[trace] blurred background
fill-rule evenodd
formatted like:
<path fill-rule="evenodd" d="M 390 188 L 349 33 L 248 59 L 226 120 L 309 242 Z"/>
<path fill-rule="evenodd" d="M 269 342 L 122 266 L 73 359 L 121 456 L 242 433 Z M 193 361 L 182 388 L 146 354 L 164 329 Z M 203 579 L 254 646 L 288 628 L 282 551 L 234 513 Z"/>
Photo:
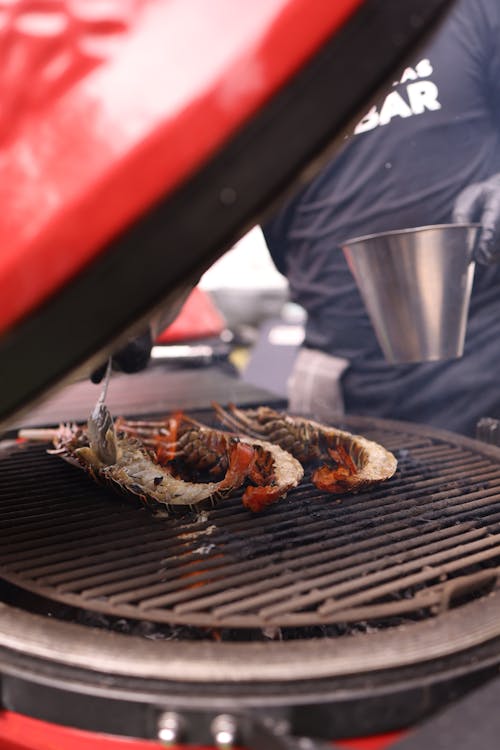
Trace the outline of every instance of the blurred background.
<path fill-rule="evenodd" d="M 254 227 L 204 274 L 188 299 L 176 321 L 161 334 L 153 351 L 153 363 L 172 361 L 172 366 L 176 366 L 173 356 L 184 358 L 184 363 L 198 366 L 211 363 L 215 358 L 219 363 L 226 361 L 227 366 L 244 381 L 266 389 L 275 394 L 286 398 L 286 382 L 304 335 L 305 310 L 289 300 L 288 282 L 277 270 L 272 261 L 261 228 Z"/>

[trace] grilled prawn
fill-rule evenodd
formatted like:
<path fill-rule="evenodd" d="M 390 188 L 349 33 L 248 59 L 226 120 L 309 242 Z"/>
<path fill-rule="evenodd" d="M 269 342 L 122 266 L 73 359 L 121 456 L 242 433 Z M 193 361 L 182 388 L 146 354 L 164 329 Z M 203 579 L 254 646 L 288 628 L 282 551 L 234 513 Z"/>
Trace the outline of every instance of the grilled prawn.
<path fill-rule="evenodd" d="M 242 410 L 231 404 L 226 411 L 218 404 L 212 404 L 221 422 L 232 431 L 243 432 L 248 435 L 262 438 L 278 445 L 288 451 L 304 465 L 316 466 L 312 474 L 312 481 L 317 488 L 332 493 L 343 493 L 355 491 L 390 478 L 396 472 L 397 462 L 395 456 L 380 445 L 363 437 L 300 417 L 293 417 L 264 406 L 251 410 Z"/>

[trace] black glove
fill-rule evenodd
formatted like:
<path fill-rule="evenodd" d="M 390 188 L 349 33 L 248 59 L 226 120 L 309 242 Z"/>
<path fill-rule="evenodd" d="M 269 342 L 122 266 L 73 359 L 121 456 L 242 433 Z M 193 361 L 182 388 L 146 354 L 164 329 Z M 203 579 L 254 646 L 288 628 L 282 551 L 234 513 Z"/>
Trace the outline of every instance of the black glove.
<path fill-rule="evenodd" d="M 168 305 L 155 313 L 150 320 L 148 328 L 145 333 L 133 339 L 112 356 L 112 369 L 130 374 L 145 369 L 149 361 L 153 344 L 159 332 L 165 329 L 175 319 L 193 288 L 194 283 L 190 282 L 177 290 L 177 294 L 174 300 L 170 300 Z M 108 360 L 107 360 L 91 374 L 91 382 L 100 384 L 106 373 Z"/>
<path fill-rule="evenodd" d="M 457 223 L 470 223 L 479 222 L 481 226 L 480 234 L 474 255 L 475 260 L 485 265 L 500 262 L 500 174 L 496 174 L 485 181 L 473 184 L 464 189 L 458 196 L 455 202 L 453 213 L 453 221 Z"/>
<path fill-rule="evenodd" d="M 151 332 L 150 330 L 132 340 L 115 354 L 112 357 L 112 361 L 113 369 L 128 373 L 138 372 L 146 367 L 149 361 L 153 344 Z M 96 384 L 101 382 L 106 372 L 108 362 L 107 361 L 91 374 L 91 381 Z"/>

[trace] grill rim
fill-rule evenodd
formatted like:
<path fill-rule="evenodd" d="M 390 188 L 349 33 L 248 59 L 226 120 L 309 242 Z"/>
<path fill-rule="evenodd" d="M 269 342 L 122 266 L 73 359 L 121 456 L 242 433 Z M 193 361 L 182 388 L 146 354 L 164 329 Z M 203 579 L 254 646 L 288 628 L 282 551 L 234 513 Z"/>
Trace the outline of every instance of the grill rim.
<path fill-rule="evenodd" d="M 496 591 L 485 598 L 444 613 L 438 618 L 367 634 L 354 634 L 346 638 L 316 638 L 307 640 L 234 643 L 229 642 L 153 641 L 135 636 L 99 630 L 77 624 L 51 620 L 45 616 L 33 614 L 0 602 L 0 648 L 67 666 L 87 669 L 101 674 L 196 683 L 224 683 L 238 681 L 253 683 L 286 682 L 347 676 L 408 666 L 462 653 L 500 636 L 500 594 Z"/>
<path fill-rule="evenodd" d="M 293 735 L 321 737 L 325 739 L 367 736 L 409 728 L 449 703 L 494 678 L 497 674 L 500 639 L 496 639 L 459 655 L 440 660 L 438 671 L 433 663 L 338 679 L 308 680 L 294 683 L 246 684 L 242 682 L 198 684 L 102 676 L 80 669 L 59 666 L 23 654 L 16 657 L 0 647 L 0 668 L 3 690 L 11 710 L 46 721 L 61 723 L 61 706 L 72 716 L 68 725 L 86 730 L 157 740 L 158 720 L 164 710 L 177 710 L 189 729 L 191 742 L 205 746 L 213 740 L 209 729 L 215 716 L 230 710 L 242 719 L 261 715 L 263 720 L 275 721 L 279 717 L 285 718 Z M 115 719 L 111 728 L 107 722 L 110 715 Z M 360 700 L 365 709 L 360 713 Z"/>

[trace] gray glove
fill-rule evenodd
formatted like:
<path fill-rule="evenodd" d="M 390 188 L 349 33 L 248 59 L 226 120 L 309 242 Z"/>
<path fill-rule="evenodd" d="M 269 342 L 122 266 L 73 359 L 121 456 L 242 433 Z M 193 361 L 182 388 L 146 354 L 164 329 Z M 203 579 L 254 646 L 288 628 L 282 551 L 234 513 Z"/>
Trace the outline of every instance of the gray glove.
<path fill-rule="evenodd" d="M 345 413 L 344 406 L 341 379 L 343 373 L 349 365 L 348 360 L 330 355 L 318 350 L 302 347 L 299 352 L 287 383 L 289 408 L 292 413 L 312 414 L 316 418 L 326 421 L 334 419 Z"/>
<path fill-rule="evenodd" d="M 464 189 L 458 196 L 455 202 L 453 212 L 453 221 L 457 223 L 470 223 L 479 222 L 481 226 L 480 236 L 476 247 L 474 256 L 476 261 L 486 265 L 500 262 L 500 174 L 496 174 L 482 182 L 473 184 Z"/>

